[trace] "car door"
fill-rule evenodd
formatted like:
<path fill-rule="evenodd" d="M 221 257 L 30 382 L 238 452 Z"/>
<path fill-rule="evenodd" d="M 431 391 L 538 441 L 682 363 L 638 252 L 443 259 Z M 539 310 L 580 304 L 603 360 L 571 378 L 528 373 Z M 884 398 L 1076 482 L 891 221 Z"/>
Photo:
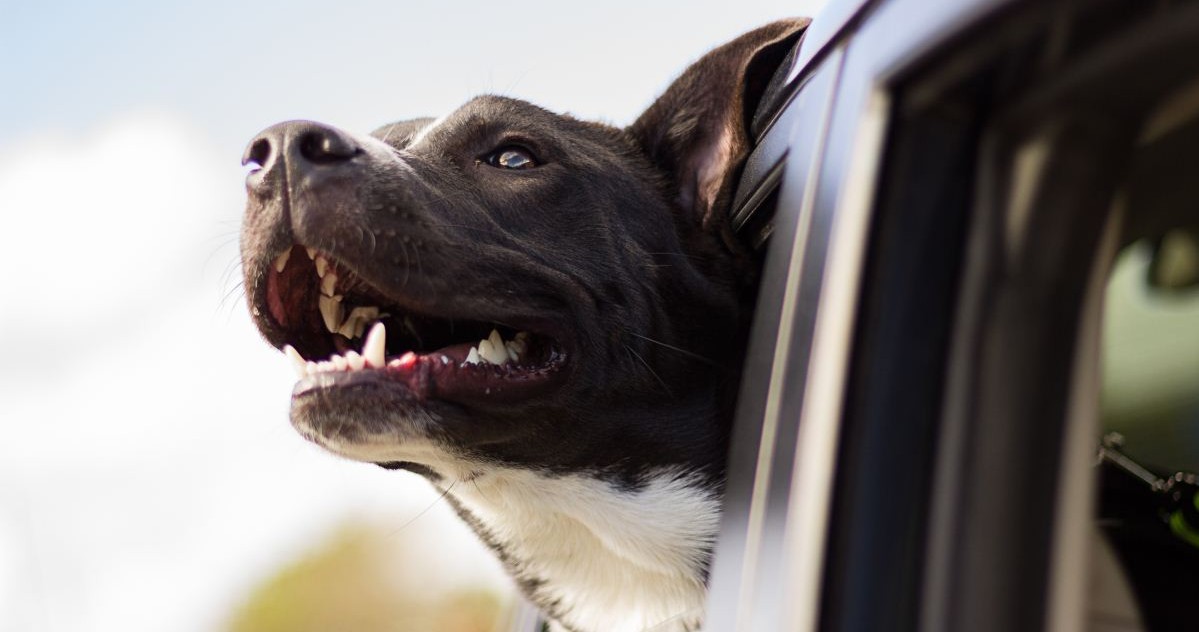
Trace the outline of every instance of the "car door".
<path fill-rule="evenodd" d="M 993 630 L 1186 629 L 1165 598 L 1147 612 L 1149 575 L 1130 572 L 1127 544 L 1121 565 L 1102 565 L 1094 553 L 1114 541 L 1095 501 L 1101 479 L 1094 464 L 1105 417 L 1102 361 L 1107 279 L 1119 252 L 1143 240 L 1160 245 L 1167 235 L 1191 235 L 1199 205 L 1185 167 L 1163 176 L 1164 165 L 1199 164 L 1186 151 L 1199 99 L 1186 97 L 1199 74 L 1199 11 L 1194 3 L 1036 2 L 837 2 L 815 21 L 788 73 L 792 96 L 762 140 L 761 168 L 747 169 L 745 200 L 774 200 L 742 224 L 751 242 L 767 235 L 768 255 L 737 420 L 725 519 L 712 574 L 707 630 Z M 1096 569 L 1104 569 L 1131 606 L 1107 612 L 1097 592 Z M 1181 545 L 1178 574 L 1162 584 L 1189 587 L 1187 545 Z M 1178 336 L 1199 339 L 1199 329 L 1184 319 Z M 773 150 L 772 133 L 789 138 L 786 151 Z M 1189 402 L 1199 385 L 1183 386 L 1177 401 Z"/>

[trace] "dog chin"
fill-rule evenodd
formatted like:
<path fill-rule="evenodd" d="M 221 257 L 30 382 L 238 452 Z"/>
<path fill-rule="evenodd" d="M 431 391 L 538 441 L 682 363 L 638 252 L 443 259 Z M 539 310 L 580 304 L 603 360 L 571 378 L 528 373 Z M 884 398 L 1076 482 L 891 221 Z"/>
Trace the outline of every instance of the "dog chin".
<path fill-rule="evenodd" d="M 432 445 L 441 417 L 399 389 L 363 380 L 348 384 L 330 384 L 332 376 L 315 376 L 298 381 L 293 393 L 290 415 L 291 423 L 302 436 L 333 453 L 353 460 L 380 463 L 411 460 L 425 451 L 421 446 Z"/>

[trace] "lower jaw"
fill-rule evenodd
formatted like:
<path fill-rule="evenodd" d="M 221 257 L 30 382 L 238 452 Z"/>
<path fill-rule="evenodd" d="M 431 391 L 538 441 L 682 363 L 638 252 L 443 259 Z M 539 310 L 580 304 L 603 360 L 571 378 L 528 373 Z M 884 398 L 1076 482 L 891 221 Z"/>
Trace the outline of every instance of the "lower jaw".
<path fill-rule="evenodd" d="M 435 400 L 472 405 L 512 403 L 546 395 L 561 385 L 566 375 L 566 355 L 554 350 L 546 361 L 534 366 L 479 364 L 465 364 L 458 359 L 444 353 L 420 355 L 410 353 L 391 361 L 384 367 L 350 371 L 334 371 L 315 373 L 300 379 L 293 392 L 293 398 L 370 385 L 387 389 L 400 389 L 405 397 L 419 402 Z"/>

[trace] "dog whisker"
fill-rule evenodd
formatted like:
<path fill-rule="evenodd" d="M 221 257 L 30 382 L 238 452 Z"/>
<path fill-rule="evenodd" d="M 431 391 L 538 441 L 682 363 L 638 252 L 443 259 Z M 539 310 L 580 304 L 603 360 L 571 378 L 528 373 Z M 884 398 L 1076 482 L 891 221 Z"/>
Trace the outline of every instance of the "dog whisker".
<path fill-rule="evenodd" d="M 238 293 L 237 301 L 244 297 L 244 281 L 239 281 L 225 292 L 218 305 L 218 309 L 225 309 L 226 305 L 233 305 L 237 303 L 228 303 L 229 299 Z"/>
<path fill-rule="evenodd" d="M 676 252 L 647 252 L 646 254 L 653 256 L 674 256 L 687 258 L 692 259 L 699 261 L 703 261 L 704 257 L 697 256 L 684 253 Z"/>
<path fill-rule="evenodd" d="M 724 368 L 720 364 L 709 358 L 679 347 L 630 331 L 626 330 L 625 333 L 684 355 L 718 368 Z"/>
<path fill-rule="evenodd" d="M 233 276 L 240 268 L 240 261 L 236 258 L 232 258 L 224 267 L 220 278 L 220 282 L 222 285 L 226 285 L 235 277 Z"/>
<path fill-rule="evenodd" d="M 232 237 L 236 240 L 241 234 L 240 226 L 225 219 L 221 221 L 216 222 L 223 225 L 228 228 L 217 233 L 206 237 L 206 240 L 221 239 L 224 237 Z"/>
<path fill-rule="evenodd" d="M 661 385 L 663 389 L 673 399 L 674 395 L 669 386 L 653 369 L 644 358 L 628 345 L 622 343 L 622 346 L 640 362 L 657 382 Z"/>
<path fill-rule="evenodd" d="M 206 269 L 210 263 L 219 253 L 230 245 L 236 243 L 237 236 L 233 236 L 227 238 L 220 243 L 214 245 L 205 259 L 202 266 Z M 222 284 L 228 275 L 230 270 L 240 265 L 240 260 L 236 255 L 229 260 L 224 269 L 224 273 L 222 277 Z"/>
<path fill-rule="evenodd" d="M 389 533 L 389 537 L 395 536 L 422 517 L 440 502 L 445 499 L 450 492 L 454 488 L 458 481 L 454 479 L 440 495 L 414 516 Z"/>
<path fill-rule="evenodd" d="M 703 607 L 686 610 L 680 613 L 660 621 L 647 628 L 644 628 L 642 632 L 652 632 L 663 629 L 667 626 L 683 619 L 691 617 L 698 618 L 703 612 Z M 689 632 L 692 628 L 688 628 Z"/>

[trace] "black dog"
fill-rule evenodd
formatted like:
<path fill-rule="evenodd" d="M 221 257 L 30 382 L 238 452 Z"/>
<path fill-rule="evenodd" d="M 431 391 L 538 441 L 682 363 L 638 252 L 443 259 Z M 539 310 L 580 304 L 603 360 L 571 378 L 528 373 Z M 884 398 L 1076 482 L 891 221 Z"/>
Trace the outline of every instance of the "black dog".
<path fill-rule="evenodd" d="M 441 119 L 398 122 L 361 137 L 308 121 L 271 126 L 251 142 L 244 161 L 252 163 L 241 249 L 252 317 L 268 341 L 295 359 L 301 378 L 292 395 L 291 422 L 305 437 L 343 457 L 418 472 L 439 488 L 559 629 L 580 631 L 693 630 L 700 624 L 709 559 L 718 524 L 730 420 L 755 284 L 755 262 L 731 234 L 727 220 L 732 189 L 748 151 L 747 122 L 764 87 L 808 21 L 781 21 L 746 34 L 699 59 L 627 130 L 576 120 L 512 99 L 483 95 Z"/>

